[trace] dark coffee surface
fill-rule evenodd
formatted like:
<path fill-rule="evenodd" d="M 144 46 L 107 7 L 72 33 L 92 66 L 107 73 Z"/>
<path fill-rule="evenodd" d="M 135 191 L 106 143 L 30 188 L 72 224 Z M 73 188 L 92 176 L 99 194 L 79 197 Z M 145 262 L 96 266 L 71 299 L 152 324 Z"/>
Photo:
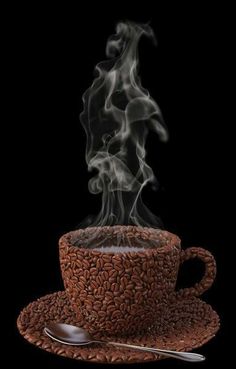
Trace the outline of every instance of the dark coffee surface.
<path fill-rule="evenodd" d="M 145 248 L 145 249 L 161 247 L 165 246 L 170 240 L 170 237 L 167 232 L 158 229 L 145 227 L 129 226 L 125 226 L 119 225 L 117 226 L 90 227 L 76 231 L 70 236 L 70 241 L 72 245 L 80 247 L 90 247 L 88 248 L 107 247 L 113 246 L 116 247 L 122 247 L 124 246 Z"/>

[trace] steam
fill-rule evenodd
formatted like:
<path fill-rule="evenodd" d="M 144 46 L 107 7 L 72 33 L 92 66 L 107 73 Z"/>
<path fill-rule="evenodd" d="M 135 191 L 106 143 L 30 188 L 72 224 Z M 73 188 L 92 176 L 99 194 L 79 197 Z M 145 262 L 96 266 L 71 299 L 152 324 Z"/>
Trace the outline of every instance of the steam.
<path fill-rule="evenodd" d="M 100 213 L 93 219 L 89 219 L 86 225 L 93 226 L 103 226 L 121 224 L 126 224 L 151 227 L 159 227 L 158 218 L 142 202 L 141 194 L 143 187 L 150 183 L 155 183 L 156 181 L 152 168 L 145 162 L 146 155 L 145 144 L 149 128 L 157 133 L 160 140 L 165 141 L 169 138 L 164 124 L 160 109 L 155 101 L 150 97 L 149 92 L 142 87 L 138 72 L 138 56 L 137 49 L 139 40 L 142 35 L 149 37 L 155 42 L 155 37 L 150 26 L 126 22 L 119 22 L 116 28 L 116 34 L 111 36 L 107 41 L 106 54 L 109 59 L 98 64 L 95 70 L 97 75 L 92 85 L 83 95 L 84 109 L 80 116 L 81 122 L 86 132 L 87 137 L 86 160 L 89 171 L 97 171 L 88 183 L 89 191 L 94 194 L 102 193 L 102 205 Z"/>

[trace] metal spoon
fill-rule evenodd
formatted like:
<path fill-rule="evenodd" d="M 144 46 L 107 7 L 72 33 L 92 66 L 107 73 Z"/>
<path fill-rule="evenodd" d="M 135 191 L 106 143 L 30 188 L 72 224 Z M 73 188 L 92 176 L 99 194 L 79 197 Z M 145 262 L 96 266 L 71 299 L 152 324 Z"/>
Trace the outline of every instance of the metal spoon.
<path fill-rule="evenodd" d="M 133 345 L 123 343 L 113 342 L 109 342 L 93 339 L 88 332 L 81 328 L 74 326 L 66 324 L 60 323 L 50 323 L 44 328 L 44 332 L 52 339 L 63 344 L 70 345 L 79 346 L 88 345 L 92 343 L 96 343 L 107 344 L 115 346 L 138 350 L 140 351 L 151 352 L 157 354 L 182 360 L 192 362 L 197 362 L 204 361 L 205 357 L 199 354 L 186 352 L 180 352 L 168 350 L 158 349 Z"/>

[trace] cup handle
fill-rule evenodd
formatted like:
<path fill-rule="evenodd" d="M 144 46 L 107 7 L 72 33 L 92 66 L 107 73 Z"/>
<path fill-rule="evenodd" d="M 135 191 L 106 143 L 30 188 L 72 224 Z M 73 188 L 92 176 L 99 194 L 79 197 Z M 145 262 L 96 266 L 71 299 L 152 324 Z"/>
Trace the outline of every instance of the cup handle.
<path fill-rule="evenodd" d="M 190 259 L 199 258 L 205 265 L 205 271 L 201 281 L 197 283 L 193 286 L 188 288 L 183 288 L 176 292 L 176 295 L 182 298 L 195 296 L 196 297 L 201 295 L 207 290 L 211 287 L 215 278 L 216 274 L 216 264 L 214 256 L 207 250 L 199 247 L 191 247 L 181 251 L 180 258 L 180 264 Z"/>

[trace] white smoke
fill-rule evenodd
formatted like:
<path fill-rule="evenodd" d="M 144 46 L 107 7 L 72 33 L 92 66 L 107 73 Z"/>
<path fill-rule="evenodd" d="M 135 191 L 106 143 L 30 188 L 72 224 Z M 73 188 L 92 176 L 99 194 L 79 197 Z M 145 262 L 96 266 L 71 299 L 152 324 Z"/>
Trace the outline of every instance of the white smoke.
<path fill-rule="evenodd" d="M 109 60 L 99 63 L 96 67 L 97 76 L 92 85 L 83 95 L 84 109 L 80 117 L 87 136 L 86 159 L 89 171 L 97 170 L 97 174 L 89 180 L 89 189 L 91 193 L 102 193 L 102 207 L 100 213 L 86 225 L 93 226 L 100 226 L 120 224 L 130 224 L 134 225 L 158 227 L 158 220 L 142 202 L 141 193 L 144 186 L 148 183 L 157 181 L 151 168 L 146 162 L 146 155 L 145 144 L 149 128 L 157 133 L 160 139 L 165 142 L 168 138 L 168 134 L 164 124 L 160 109 L 155 101 L 150 97 L 149 92 L 142 87 L 138 73 L 138 59 L 137 48 L 140 37 L 145 34 L 155 42 L 155 38 L 152 30 L 149 25 L 142 25 L 129 22 L 119 22 L 116 28 L 116 34 L 109 38 L 106 47 L 106 53 Z"/>

